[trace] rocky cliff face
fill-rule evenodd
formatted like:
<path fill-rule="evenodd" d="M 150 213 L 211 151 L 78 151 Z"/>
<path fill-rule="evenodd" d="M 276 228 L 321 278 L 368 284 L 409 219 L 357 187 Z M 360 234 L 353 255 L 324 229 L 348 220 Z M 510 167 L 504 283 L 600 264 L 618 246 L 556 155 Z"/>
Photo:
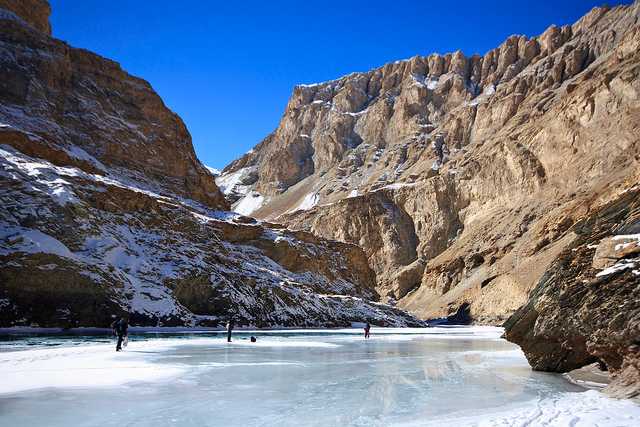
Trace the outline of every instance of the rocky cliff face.
<path fill-rule="evenodd" d="M 576 236 L 545 272 L 531 294 L 531 299 L 506 322 L 506 338 L 522 346 L 530 363 L 535 369 L 556 372 L 565 372 L 596 361 L 602 362 L 612 374 L 613 381 L 605 390 L 616 397 L 630 397 L 640 394 L 640 187 L 636 186 L 596 208 L 575 223 L 569 231 Z"/>
<path fill-rule="evenodd" d="M 198 200 L 213 208 L 227 208 L 226 202 L 219 192 L 211 175 L 196 158 L 188 131 L 180 118 L 164 106 L 162 101 L 147 82 L 129 75 L 116 63 L 82 49 L 76 49 L 35 29 L 43 27 L 43 15 L 48 19 L 49 6 L 45 1 L 7 2 L 3 0 L 0 4 L 3 9 L 3 22 L 0 44 L 0 123 L 6 124 L 3 133 L 20 133 L 24 136 L 0 136 L 3 143 L 8 139 L 28 141 L 18 147 L 23 153 L 39 156 L 44 153 L 58 166 L 76 165 L 86 171 L 105 173 L 105 168 L 157 188 L 162 192 L 178 194 Z"/>
<path fill-rule="evenodd" d="M 362 250 L 353 245 L 328 241 L 303 232 L 295 232 L 224 211 L 228 206 L 209 171 L 196 159 L 188 131 L 181 120 L 165 106 L 147 82 L 126 74 L 118 64 L 50 37 L 48 22 L 49 4 L 39 0 L 19 1 L 0 0 L 0 326 L 108 326 L 112 314 L 128 312 L 137 325 L 218 325 L 232 314 L 240 325 L 273 326 L 343 326 L 366 320 L 385 325 L 421 325 L 420 321 L 392 307 L 376 302 L 375 277 Z"/>
<path fill-rule="evenodd" d="M 9 15 L 14 15 L 11 19 L 18 19 L 37 30 L 51 36 L 51 28 L 49 18 L 51 11 L 50 6 L 46 0 L 1 0 L 0 5 L 6 18 Z"/>
<path fill-rule="evenodd" d="M 576 239 L 570 228 L 598 203 L 628 188 L 634 173 L 640 168 L 640 53 L 639 2 L 627 6 L 595 8 L 572 26 L 550 27 L 538 37 L 513 36 L 487 54 L 467 57 L 460 52 L 402 60 L 365 73 L 354 73 L 334 81 L 296 87 L 277 129 L 250 152 L 227 167 L 217 182 L 237 211 L 361 246 L 377 276 L 378 291 L 386 298 L 422 317 L 448 316 L 467 303 L 473 320 L 500 323 L 527 301 L 528 293 L 555 259 Z"/>

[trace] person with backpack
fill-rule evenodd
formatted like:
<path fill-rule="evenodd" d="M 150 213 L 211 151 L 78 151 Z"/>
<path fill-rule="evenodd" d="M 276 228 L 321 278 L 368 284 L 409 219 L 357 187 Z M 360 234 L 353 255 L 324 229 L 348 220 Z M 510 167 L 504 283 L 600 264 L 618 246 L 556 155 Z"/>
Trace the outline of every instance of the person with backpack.
<path fill-rule="evenodd" d="M 371 326 L 369 322 L 367 321 L 365 326 L 364 329 L 364 338 L 367 339 L 370 337 L 370 330 Z"/>

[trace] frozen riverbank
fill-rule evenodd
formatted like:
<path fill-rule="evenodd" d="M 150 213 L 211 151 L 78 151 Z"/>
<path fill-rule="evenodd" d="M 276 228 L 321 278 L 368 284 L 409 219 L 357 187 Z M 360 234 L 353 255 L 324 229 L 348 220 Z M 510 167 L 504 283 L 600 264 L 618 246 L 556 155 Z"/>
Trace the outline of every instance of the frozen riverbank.
<path fill-rule="evenodd" d="M 611 400 L 595 391 L 584 391 L 556 375 L 532 372 L 518 348 L 500 338 L 500 328 L 373 329 L 373 339 L 365 341 L 358 330 L 329 330 L 245 331 L 228 345 L 221 335 L 168 331 L 135 335 L 125 353 L 114 353 L 112 342 L 104 337 L 43 338 L 30 349 L 18 339 L 10 342 L 15 351 L 0 352 L 0 425 L 32 426 L 93 425 L 211 425 L 345 425 L 362 426 L 481 425 L 601 425 L 632 426 L 640 422 L 640 407 L 631 402 Z M 251 343 L 246 337 L 258 334 L 258 343 Z"/>

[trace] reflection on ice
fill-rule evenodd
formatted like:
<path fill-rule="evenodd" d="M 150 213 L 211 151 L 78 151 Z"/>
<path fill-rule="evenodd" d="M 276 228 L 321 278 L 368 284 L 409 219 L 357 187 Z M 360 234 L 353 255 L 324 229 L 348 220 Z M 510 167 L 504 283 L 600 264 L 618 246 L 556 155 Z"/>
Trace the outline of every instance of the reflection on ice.
<path fill-rule="evenodd" d="M 364 341 L 359 330 L 239 331 L 231 344 L 226 343 L 222 335 L 177 333 L 145 334 L 135 336 L 125 353 L 115 354 L 112 343 L 94 343 L 105 338 L 73 338 L 74 345 L 65 345 L 62 337 L 50 338 L 63 342 L 59 347 L 0 352 L 0 425 L 38 425 L 243 426 L 350 425 L 354 426 L 491 425 L 541 425 L 561 420 L 557 425 L 634 425 L 640 421 L 640 408 L 629 401 L 612 401 L 595 392 L 584 392 L 555 375 L 531 372 L 519 348 L 499 338 L 502 332 L 500 328 L 432 328 L 390 330 L 372 329 L 372 339 Z M 249 335 L 258 335 L 258 343 L 249 343 Z M 14 348 L 23 348 L 14 340 Z"/>

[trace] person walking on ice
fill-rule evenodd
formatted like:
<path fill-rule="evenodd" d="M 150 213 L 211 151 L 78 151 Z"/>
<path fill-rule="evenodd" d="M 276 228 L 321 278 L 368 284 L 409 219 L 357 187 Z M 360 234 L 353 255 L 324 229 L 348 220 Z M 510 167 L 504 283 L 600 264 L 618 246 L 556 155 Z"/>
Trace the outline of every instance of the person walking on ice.
<path fill-rule="evenodd" d="M 364 338 L 367 339 L 370 337 L 370 330 L 371 326 L 369 322 L 367 321 L 365 326 L 364 329 Z"/>
<path fill-rule="evenodd" d="M 227 342 L 232 342 L 231 336 L 232 338 L 232 333 L 234 326 L 234 322 L 233 318 L 230 318 L 227 323 L 226 327 L 227 331 Z"/>
<path fill-rule="evenodd" d="M 118 339 L 117 340 L 116 350 L 117 352 L 122 350 L 122 344 L 124 340 L 128 338 L 128 322 L 125 317 L 121 317 L 121 318 L 113 322 L 111 325 L 114 335 L 117 335 Z"/>

